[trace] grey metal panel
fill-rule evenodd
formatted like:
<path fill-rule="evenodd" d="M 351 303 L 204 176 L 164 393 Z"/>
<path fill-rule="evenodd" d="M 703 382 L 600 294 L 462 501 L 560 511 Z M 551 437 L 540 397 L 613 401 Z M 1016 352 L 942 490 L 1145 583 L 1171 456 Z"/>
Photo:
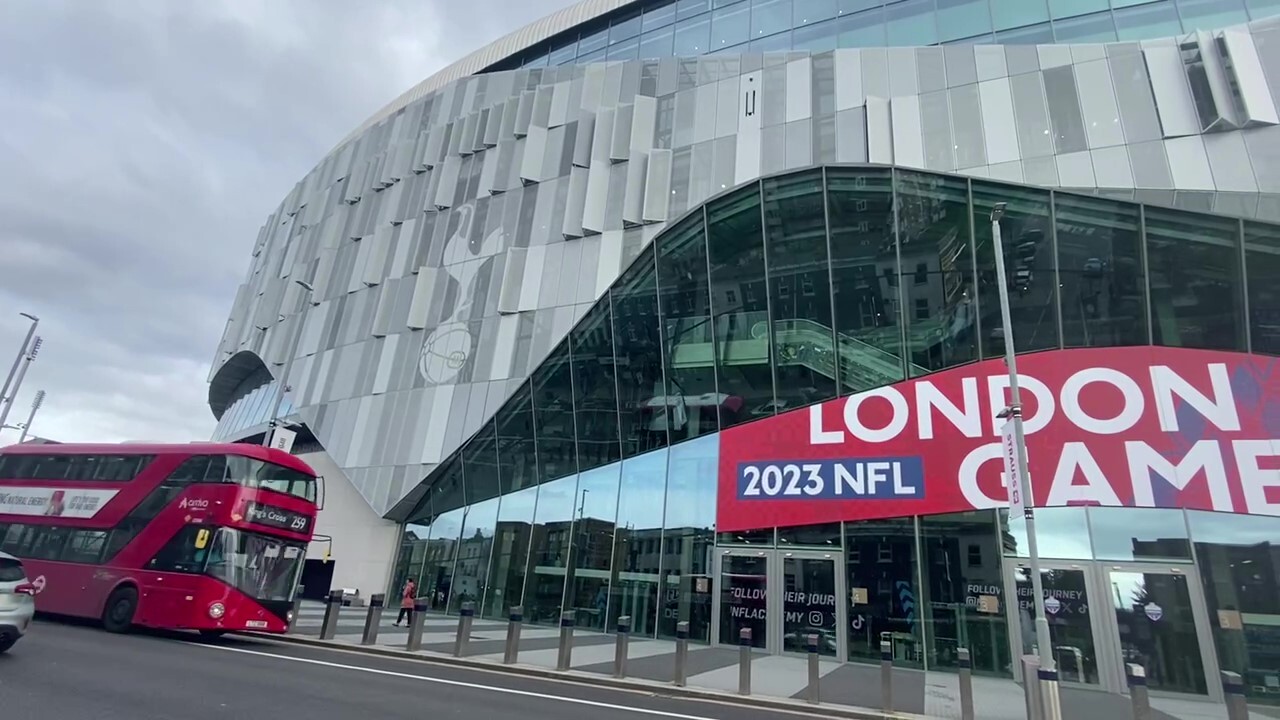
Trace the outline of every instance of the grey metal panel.
<path fill-rule="evenodd" d="M 365 286 L 374 286 L 380 284 L 384 276 L 384 270 L 388 255 L 393 228 L 389 226 L 383 226 L 371 237 L 365 239 L 363 243 L 369 250 L 368 257 L 363 267 L 363 275 L 361 279 Z"/>
<path fill-rule="evenodd" d="M 528 134 L 529 128 L 533 117 L 535 93 L 530 91 L 524 91 L 519 98 L 515 118 L 515 124 L 513 130 L 515 137 L 520 138 Z"/>
<path fill-rule="evenodd" d="M 918 96 L 893 97 L 890 102 L 892 129 L 893 156 L 896 163 L 905 167 L 924 168 L 924 152 L 922 136 L 920 100 Z"/>
<path fill-rule="evenodd" d="M 1167 138 L 1199 134 L 1200 122 L 1187 81 L 1181 57 L 1177 48 L 1170 46 L 1145 47 L 1143 54 L 1162 127 L 1163 136 Z"/>
<path fill-rule="evenodd" d="M 1239 192 L 1258 192 L 1258 187 L 1248 150 L 1241 134 L 1233 132 L 1208 134 L 1203 137 L 1204 146 L 1212 174 L 1213 184 L 1218 191 Z"/>
<path fill-rule="evenodd" d="M 621 105 L 616 108 L 609 146 L 609 159 L 614 162 L 626 161 L 630 156 L 631 137 L 633 121 L 633 105 Z"/>
<path fill-rule="evenodd" d="M 948 82 L 947 70 L 943 47 L 940 46 L 916 48 L 916 58 L 919 94 L 924 95 L 946 89 Z"/>
<path fill-rule="evenodd" d="M 513 247 L 508 252 L 500 281 L 500 289 L 497 312 L 501 314 L 509 314 L 518 312 L 520 308 L 520 298 L 522 293 L 523 281 L 528 250 L 524 248 Z"/>
<path fill-rule="evenodd" d="M 856 107 L 835 113 L 837 118 L 835 122 L 837 146 L 837 161 L 842 162 L 855 163 L 868 162 L 868 138 L 866 118 L 866 109 L 862 107 Z"/>
<path fill-rule="evenodd" d="M 1015 75 L 1027 73 L 1036 73 L 1041 69 L 1037 45 L 1004 45 L 1006 56 L 1006 66 L 1010 75 Z"/>
<path fill-rule="evenodd" d="M 920 92 L 919 87 L 915 48 L 900 48 L 892 47 L 887 49 L 888 72 L 891 96 L 896 101 L 899 97 L 916 95 Z"/>
<path fill-rule="evenodd" d="M 983 81 L 978 85 L 982 112 L 982 126 L 988 162 L 995 164 L 1018 160 L 1021 156 L 1019 149 L 1017 132 L 1010 80 L 1004 77 Z"/>
<path fill-rule="evenodd" d="M 496 146 L 502 136 L 502 131 L 506 121 L 504 115 L 505 103 L 498 103 L 487 110 L 488 115 L 486 120 L 483 137 L 481 139 L 483 145 L 487 148 L 491 148 Z"/>
<path fill-rule="evenodd" d="M 1038 72 L 1013 76 L 1010 81 L 1013 98 L 1020 150 L 1024 158 L 1054 155 L 1054 143 L 1049 123 L 1042 77 Z"/>
<path fill-rule="evenodd" d="M 944 89 L 919 95 L 925 163 L 925 167 L 932 170 L 949 171 L 956 168 L 955 152 L 956 144 L 952 137 L 951 122 L 951 114 L 947 91 Z"/>
<path fill-rule="evenodd" d="M 767 101 L 762 88 L 762 70 L 741 75 L 739 86 L 739 98 L 735 105 L 737 116 L 737 137 L 734 180 L 736 184 L 758 177 L 761 165 L 762 114 L 758 110 L 760 104 Z M 675 164 L 673 159 L 672 169 L 674 178 Z"/>
<path fill-rule="evenodd" d="M 1146 65 L 1140 53 L 1110 57 L 1109 65 L 1118 103 L 1125 141 L 1130 144 L 1158 139 L 1162 137 L 1160 122 L 1156 109 Z"/>
<path fill-rule="evenodd" d="M 1072 66 L 1065 65 L 1046 69 L 1043 73 L 1045 94 L 1050 120 L 1054 134 L 1055 149 L 1059 155 L 1088 149 L 1088 142 L 1079 102 L 1079 95 Z"/>
<path fill-rule="evenodd" d="M 606 161 L 593 161 L 588 171 L 587 191 L 583 219 L 583 227 L 584 233 L 599 233 L 604 231 L 606 223 L 606 204 L 608 200 L 610 172 L 610 162 Z"/>
<path fill-rule="evenodd" d="M 698 87 L 693 91 L 695 95 L 693 109 L 691 144 L 705 143 L 713 139 L 716 133 L 718 103 L 719 97 L 718 87 L 716 83 L 709 83 Z"/>
<path fill-rule="evenodd" d="M 894 147 L 894 129 L 889 100 L 884 98 L 867 96 L 866 101 L 866 116 L 868 161 L 872 163 L 885 164 L 892 164 L 895 158 Z"/>
<path fill-rule="evenodd" d="M 479 181 L 479 191 L 486 195 L 490 195 L 494 194 L 493 188 L 498 175 L 498 169 L 500 154 L 496 149 L 492 152 L 484 152 L 480 157 L 482 165 Z"/>
<path fill-rule="evenodd" d="M 738 75 L 715 83 L 717 89 L 715 118 L 715 138 L 722 138 L 732 137 L 736 132 L 738 125 L 738 104 L 740 84 L 740 79 Z M 656 101 L 654 111 L 656 122 Z M 652 140 L 649 147 L 653 147 Z"/>
<path fill-rule="evenodd" d="M 787 63 L 786 97 L 785 118 L 788 123 L 811 118 L 813 105 L 812 90 L 812 64 L 809 56 Z M 707 98 L 707 104 L 714 105 L 714 98 Z M 700 98 L 699 109 L 706 107 Z M 704 108 L 701 112 L 710 112 Z M 715 91 L 709 88 L 710 93 Z"/>
<path fill-rule="evenodd" d="M 949 89 L 955 152 L 956 167 L 974 167 L 988 163 L 984 138 L 984 127 L 979 88 L 975 83 Z"/>
<path fill-rule="evenodd" d="M 550 126 L 550 122 L 552 103 L 555 92 L 555 85 L 540 85 L 534 92 L 533 106 L 530 118 L 530 127 L 537 127 L 545 129 Z"/>
<path fill-rule="evenodd" d="M 1267 81 L 1253 36 L 1247 32 L 1236 30 L 1227 30 L 1222 33 L 1223 43 L 1230 57 L 1231 65 L 1243 110 L 1243 120 L 1246 125 L 1280 123 L 1280 117 L 1277 113 L 1276 105 L 1267 85 Z"/>
<path fill-rule="evenodd" d="M 375 337 L 384 337 L 391 333 L 391 319 L 395 301 L 397 288 L 391 281 L 379 288 L 377 306 L 372 327 L 370 333 Z"/>
<path fill-rule="evenodd" d="M 630 150 L 648 150 L 654 147 L 654 136 L 656 128 L 656 122 L 657 102 L 655 98 L 636 95 L 632 109 L 630 144 Z"/>
<path fill-rule="evenodd" d="M 610 108 L 601 110 L 596 116 L 591 147 L 591 164 L 602 162 L 609 162 L 612 149 L 613 128 L 617 110 Z"/>
<path fill-rule="evenodd" d="M 544 178 L 544 161 L 547 145 L 548 130 L 544 127 L 531 124 L 526 140 L 520 168 L 520 179 L 525 182 L 541 182 Z"/>
<path fill-rule="evenodd" d="M 601 107 L 601 100 L 605 75 L 605 65 L 596 63 L 586 66 L 583 84 L 581 103 L 581 109 L 590 112 L 597 112 Z"/>
<path fill-rule="evenodd" d="M 1005 77 L 1009 75 L 1006 59 L 1005 47 L 998 45 L 977 45 L 973 47 L 977 75 L 979 82 Z"/>
<path fill-rule="evenodd" d="M 515 138 L 515 132 L 516 124 L 519 112 L 519 98 L 510 98 L 503 105 L 502 118 L 498 141 L 501 141 Z"/>
<path fill-rule="evenodd" d="M 579 238 L 583 236 L 583 220 L 586 203 L 589 173 L 587 169 L 575 166 L 571 169 L 569 177 L 568 194 L 562 226 L 562 235 L 567 238 Z"/>
<path fill-rule="evenodd" d="M 1280 192 L 1280 127 L 1273 126 L 1259 129 L 1245 131 L 1241 133 L 1249 150 L 1250 155 L 1253 160 L 1253 169 L 1261 192 L 1269 193 Z"/>
<path fill-rule="evenodd" d="M 944 52 L 946 64 L 947 84 L 951 87 L 973 84 L 979 81 L 976 65 L 975 50 L 977 46 L 965 44 L 945 46 Z"/>
<path fill-rule="evenodd" d="M 478 113 L 472 113 L 465 118 L 462 122 L 462 132 L 459 134 L 457 152 L 462 155 L 469 155 L 473 153 L 476 142 L 479 118 Z"/>
<path fill-rule="evenodd" d="M 454 193 L 459 180 L 461 169 L 461 158 L 451 155 L 445 158 L 440 171 L 440 178 L 436 193 L 432 203 L 437 209 L 444 209 L 452 206 Z"/>
<path fill-rule="evenodd" d="M 879 48 L 867 48 L 859 51 L 862 76 L 862 85 L 864 97 L 868 98 L 873 96 L 881 98 L 889 98 L 891 93 L 888 70 L 888 61 L 885 49 Z"/>
<path fill-rule="evenodd" d="M 655 149 L 649 152 L 646 173 L 642 220 L 648 222 L 662 222 L 668 219 L 670 199 L 670 180 L 672 151 L 668 149 Z"/>
<path fill-rule="evenodd" d="M 1052 156 L 1022 160 L 1024 182 L 1038 185 L 1051 187 L 1056 185 L 1058 181 L 1058 175 L 1056 159 Z"/>
<path fill-rule="evenodd" d="M 593 140 L 596 117 L 594 113 L 581 113 L 575 131 L 572 163 L 575 167 L 584 168 L 589 166 L 593 144 Z"/>
<path fill-rule="evenodd" d="M 1071 47 L 1062 45 L 1037 45 L 1036 50 L 1039 58 L 1040 68 L 1043 70 L 1048 70 L 1052 68 L 1070 66 L 1072 62 Z"/>
<path fill-rule="evenodd" d="M 643 211 L 645 192 L 645 184 L 648 162 L 648 154 L 642 150 L 637 150 L 632 152 L 627 168 L 625 188 L 622 211 L 622 217 L 624 224 L 640 225 L 644 222 Z"/>
<path fill-rule="evenodd" d="M 1233 80 L 1229 78 L 1216 42 L 1210 32 L 1198 31 L 1194 37 L 1194 41 L 1199 47 L 1201 63 L 1219 120 L 1204 129 L 1225 129 L 1238 127 L 1240 123 L 1239 113 L 1232 96 L 1232 88 Z M 1189 44 L 1190 40 L 1184 40 L 1184 45 Z"/>
<path fill-rule="evenodd" d="M 1090 148 L 1110 147 L 1123 144 L 1125 140 L 1107 59 L 1102 59 L 1075 65 L 1075 72 L 1078 86 L 1081 90 L 1080 97 L 1086 134 Z"/>
<path fill-rule="evenodd" d="M 837 50 L 834 54 L 836 78 L 836 111 L 838 112 L 865 105 L 865 96 L 863 90 L 863 79 L 861 55 L 857 50 Z"/>
<path fill-rule="evenodd" d="M 431 308 L 434 295 L 451 278 L 444 269 L 423 266 L 419 271 L 414 280 L 414 289 L 406 323 L 410 329 L 422 329 L 426 327 Z"/>
<path fill-rule="evenodd" d="M 571 82 L 559 82 L 554 86 L 548 118 L 548 127 L 556 127 L 566 124 L 569 119 L 569 112 L 571 89 Z"/>
<path fill-rule="evenodd" d="M 1204 143 L 1200 136 L 1185 137 L 1168 139 L 1164 141 L 1174 185 L 1176 189 L 1203 190 L 1214 190 L 1213 178 L 1205 151 Z"/>
<path fill-rule="evenodd" d="M 1105 188 L 1134 188 L 1134 179 L 1127 147 L 1121 145 L 1091 151 L 1091 155 L 1097 186 Z"/>

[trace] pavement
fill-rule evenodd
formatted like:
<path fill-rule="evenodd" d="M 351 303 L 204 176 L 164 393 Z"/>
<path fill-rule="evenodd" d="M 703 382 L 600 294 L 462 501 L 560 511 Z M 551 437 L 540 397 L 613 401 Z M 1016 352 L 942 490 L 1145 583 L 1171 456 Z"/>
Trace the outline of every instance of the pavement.
<path fill-rule="evenodd" d="M 807 705 L 808 665 L 806 657 L 753 654 L 751 697 L 738 697 L 739 653 L 736 648 L 691 645 L 687 657 L 687 688 L 673 688 L 675 642 L 634 636 L 629 643 L 626 686 L 750 704 L 762 707 L 858 718 L 883 718 L 880 666 L 822 660 L 819 664 L 820 705 Z M 394 626 L 395 608 L 384 611 L 376 642 L 368 648 L 360 645 L 367 609 L 345 607 L 340 614 L 336 638 L 322 645 L 379 654 L 506 671 L 526 676 L 554 676 L 586 684 L 618 686 L 612 678 L 616 636 L 580 628 L 575 630 L 570 672 L 556 674 L 559 628 L 529 625 L 523 626 L 517 666 L 501 666 L 507 630 L 506 621 L 474 618 L 463 659 L 452 658 L 459 618 L 431 613 L 425 619 L 422 651 L 412 654 L 404 651 L 409 629 Z M 893 668 L 892 709 L 897 716 L 960 720 L 959 676 L 954 673 Z M 973 676 L 975 715 L 983 720 L 1027 720 L 1022 687 L 1008 679 Z M 1129 697 L 1066 687 L 1062 688 L 1063 720 L 1092 720 L 1132 717 Z M 1152 697 L 1153 720 L 1220 720 L 1226 715 L 1223 705 L 1176 697 Z M 309 602 L 302 607 L 291 641 L 317 645 L 324 604 Z M 1280 716 L 1273 707 L 1251 710 L 1250 720 L 1272 720 Z"/>
<path fill-rule="evenodd" d="M 789 713 L 487 671 L 240 637 L 205 642 L 190 634 L 137 632 L 129 635 L 110 635 L 92 625 L 41 620 L 9 653 L 0 654 L 0 717 L 9 720 L 223 720 L 247 718 L 306 718 L 310 720 L 350 720 L 355 717 L 388 720 L 455 717 L 536 720 L 598 720 L 602 717 L 617 718 L 695 720 L 790 720 Z"/>

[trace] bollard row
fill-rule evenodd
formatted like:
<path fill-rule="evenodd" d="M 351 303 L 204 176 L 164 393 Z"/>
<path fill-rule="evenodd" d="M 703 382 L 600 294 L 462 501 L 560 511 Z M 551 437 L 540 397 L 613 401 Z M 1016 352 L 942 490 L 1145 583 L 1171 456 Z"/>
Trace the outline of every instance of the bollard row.
<path fill-rule="evenodd" d="M 573 634 L 575 623 L 575 613 L 571 611 L 561 612 L 560 623 L 560 638 L 556 670 L 565 672 L 571 668 L 571 661 L 573 641 Z"/>
<path fill-rule="evenodd" d="M 503 664 L 512 664 L 516 662 L 518 657 L 521 628 L 523 620 L 523 606 L 512 606 L 509 612 L 509 619 L 503 660 Z"/>
<path fill-rule="evenodd" d="M 338 624 L 339 615 L 343 602 L 343 591 L 339 589 L 331 591 L 327 599 L 324 617 L 321 628 L 320 637 L 321 640 L 331 640 L 335 637 Z"/>
<path fill-rule="evenodd" d="M 361 644 L 368 646 L 376 643 L 385 601 L 385 595 L 380 593 L 371 596 L 363 630 Z"/>

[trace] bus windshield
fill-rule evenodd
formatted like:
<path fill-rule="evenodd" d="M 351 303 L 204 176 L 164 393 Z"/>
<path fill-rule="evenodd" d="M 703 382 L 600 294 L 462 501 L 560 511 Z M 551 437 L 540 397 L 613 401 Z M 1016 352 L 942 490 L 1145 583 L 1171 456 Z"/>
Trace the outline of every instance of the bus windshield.
<path fill-rule="evenodd" d="M 289 494 L 312 502 L 316 501 L 316 482 L 314 477 L 288 468 L 241 456 L 229 456 L 227 460 L 228 466 L 227 480 L 243 486 L 274 491 Z"/>
<path fill-rule="evenodd" d="M 205 570 L 208 574 L 225 582 L 254 599 L 269 601 L 291 601 L 305 561 L 305 551 L 302 546 L 271 537 L 229 528 L 220 528 L 210 546 Z"/>

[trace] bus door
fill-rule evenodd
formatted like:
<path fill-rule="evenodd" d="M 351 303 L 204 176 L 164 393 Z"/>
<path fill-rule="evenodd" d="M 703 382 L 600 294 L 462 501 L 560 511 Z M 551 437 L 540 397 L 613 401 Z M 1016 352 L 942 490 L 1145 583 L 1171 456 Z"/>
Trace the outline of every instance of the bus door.
<path fill-rule="evenodd" d="M 195 619 L 198 586 L 212 542 L 213 528 L 197 525 L 188 525 L 180 531 L 149 561 L 140 578 L 144 584 L 139 610 L 138 622 L 149 625 L 182 626 L 191 624 Z"/>

